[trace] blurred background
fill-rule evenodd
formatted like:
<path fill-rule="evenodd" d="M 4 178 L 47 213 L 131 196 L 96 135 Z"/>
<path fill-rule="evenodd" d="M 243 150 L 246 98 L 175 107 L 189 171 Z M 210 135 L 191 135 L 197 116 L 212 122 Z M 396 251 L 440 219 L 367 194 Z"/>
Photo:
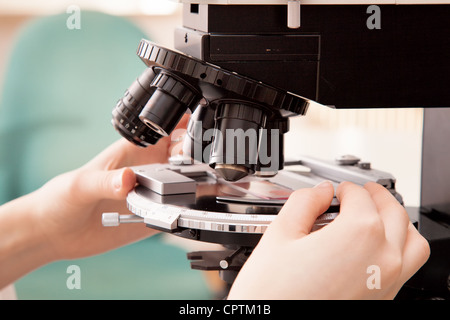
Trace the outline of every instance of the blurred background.
<path fill-rule="evenodd" d="M 30 2 L 25 0 L 0 0 L 0 204 L 36 189 L 57 174 L 79 167 L 119 137 L 110 125 L 111 111 L 125 90 L 145 68 L 135 52 L 140 39 L 146 38 L 169 48 L 173 48 L 173 32 L 175 27 L 181 25 L 181 6 L 175 2 L 164 0 L 43 0 Z M 16 283 L 17 298 L 25 299 L 207 299 L 216 297 L 218 288 L 215 282 L 201 272 L 191 270 L 185 255 L 191 244 L 164 236 L 158 236 L 96 257 L 72 261 L 61 261 L 36 270 Z M 290 159 L 302 154 L 332 161 L 340 155 L 353 154 L 372 164 L 373 168 L 389 172 L 397 178 L 397 190 L 402 195 L 407 206 L 419 206 L 420 182 L 422 109 L 335 110 L 314 104 L 306 116 L 291 119 L 291 130 L 286 137 L 286 156 Z M 82 290 L 68 290 L 66 286 L 67 267 L 72 264 L 79 265 L 82 273 Z M 68 28 L 74 7 L 81 9 L 79 30 Z"/>

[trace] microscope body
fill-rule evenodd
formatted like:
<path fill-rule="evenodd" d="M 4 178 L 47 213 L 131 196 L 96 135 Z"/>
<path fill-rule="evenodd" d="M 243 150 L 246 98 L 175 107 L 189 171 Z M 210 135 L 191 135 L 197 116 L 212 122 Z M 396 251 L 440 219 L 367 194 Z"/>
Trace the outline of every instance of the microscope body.
<path fill-rule="evenodd" d="M 450 269 L 450 199 L 447 195 L 450 188 L 450 146 L 448 142 L 450 113 L 450 23 L 450 1 L 381 0 L 377 1 L 279 0 L 252 1 L 228 0 L 180 0 L 183 4 L 183 25 L 175 30 L 175 52 L 143 40 L 138 49 L 138 55 L 148 68 L 127 91 L 113 112 L 113 126 L 125 137 L 137 145 L 147 146 L 170 134 L 186 111 L 192 113 L 183 151 L 192 160 L 207 164 L 227 181 L 237 181 L 247 176 L 274 177 L 284 167 L 283 136 L 289 129 L 289 117 L 306 115 L 309 106 L 315 103 L 332 108 L 425 108 L 424 127 L 421 209 L 412 210 L 411 218 L 430 243 L 432 253 L 429 262 L 405 286 L 400 295 L 406 297 L 449 297 Z M 224 137 L 227 130 L 243 130 L 244 136 Z M 240 145 L 229 147 L 231 141 L 249 141 Z M 208 130 L 212 130 L 208 139 L 203 138 Z M 269 160 L 263 159 L 262 154 L 268 156 Z"/>
<path fill-rule="evenodd" d="M 301 4 L 299 28 L 290 28 L 288 20 L 289 12 L 286 3 L 299 1 L 197 1 L 205 4 L 197 4 L 192 1 L 183 1 L 183 27 L 175 30 L 175 48 L 189 55 L 297 94 L 325 105 L 341 108 L 441 107 L 450 106 L 450 90 L 442 90 L 443 83 L 450 83 L 450 66 L 447 62 L 450 57 L 450 44 L 447 36 L 450 28 L 446 18 L 450 12 L 449 1 L 311 1 L 303 0 Z M 265 4 L 255 5 L 251 2 Z M 229 5 L 217 4 L 225 2 Z"/>
<path fill-rule="evenodd" d="M 175 31 L 175 48 L 189 55 L 297 94 L 327 106 L 338 108 L 425 108 L 424 123 L 421 199 L 421 208 L 410 210 L 412 219 L 417 222 L 417 227 L 430 243 L 432 255 L 429 261 L 407 284 L 399 296 L 425 296 L 431 292 L 448 298 L 450 290 L 450 177 L 450 145 L 445 137 L 449 137 L 450 103 L 450 25 L 447 18 L 450 14 L 450 1 L 305 1 L 261 1 L 258 6 L 249 1 L 183 1 L 183 26 Z M 295 22 L 290 21 L 292 14 L 289 10 L 300 10 L 294 14 Z M 289 7 L 294 2 L 300 7 Z"/>

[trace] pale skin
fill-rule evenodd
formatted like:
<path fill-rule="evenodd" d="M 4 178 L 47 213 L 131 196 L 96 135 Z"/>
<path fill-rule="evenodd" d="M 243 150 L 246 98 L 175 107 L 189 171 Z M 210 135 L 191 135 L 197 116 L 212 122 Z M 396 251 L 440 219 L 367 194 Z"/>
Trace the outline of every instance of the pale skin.
<path fill-rule="evenodd" d="M 58 176 L 34 192 L 10 202 L 0 207 L 0 289 L 33 270 L 45 264 L 62 259 L 73 259 L 95 255 L 142 239 L 157 233 L 141 224 L 122 225 L 118 228 L 104 228 L 101 223 L 102 212 L 127 212 L 125 199 L 129 191 L 133 189 L 136 183 L 134 172 L 128 167 L 152 163 L 166 163 L 174 148 L 178 148 L 177 143 L 170 143 L 177 137 L 165 137 L 160 140 L 157 145 L 146 148 L 140 148 L 123 139 L 113 144 L 84 166 L 76 170 Z M 177 128 L 185 128 L 189 118 L 184 116 Z"/>
<path fill-rule="evenodd" d="M 429 255 L 429 244 L 412 226 L 404 210 L 385 188 L 375 184 L 368 184 L 364 188 L 348 183 L 341 184 L 336 192 L 342 206 L 340 215 L 333 223 L 318 231 L 310 233 L 313 222 L 330 204 L 334 192 L 331 184 L 325 183 L 315 188 L 298 190 L 294 193 L 264 235 L 238 277 L 230 292 L 230 299 L 392 299 L 400 288 L 426 261 Z M 41 188 L 30 194 L 0 206 L 0 289 L 35 269 L 53 261 L 91 256 L 131 243 L 157 233 L 141 224 L 122 225 L 117 228 L 104 228 L 101 223 L 101 213 L 106 212 L 126 212 L 125 196 L 135 186 L 136 178 L 130 166 L 166 161 L 175 147 L 168 136 L 154 146 L 143 150 L 124 140 L 116 142 L 83 167 L 54 178 Z M 369 265 L 379 265 L 381 272 L 381 290 L 368 290 L 366 284 L 367 275 L 366 270 Z M 180 127 L 184 127 L 188 118 L 183 118 Z"/>
<path fill-rule="evenodd" d="M 268 228 L 264 235 L 238 276 L 230 292 L 229 299 L 393 299 L 403 285 L 428 259 L 430 252 L 428 242 L 422 237 L 411 223 L 405 210 L 393 196 L 382 186 L 371 182 L 362 187 L 347 182 L 340 184 L 336 191 L 336 195 L 341 204 L 340 214 L 331 224 L 310 234 L 315 219 L 327 209 L 332 200 L 334 191 L 331 183 L 325 182 L 314 188 L 296 191 L 289 199 L 275 220 Z M 366 282 L 371 274 L 366 271 L 373 265 L 378 266 L 380 273 L 380 289 L 370 289 Z"/>

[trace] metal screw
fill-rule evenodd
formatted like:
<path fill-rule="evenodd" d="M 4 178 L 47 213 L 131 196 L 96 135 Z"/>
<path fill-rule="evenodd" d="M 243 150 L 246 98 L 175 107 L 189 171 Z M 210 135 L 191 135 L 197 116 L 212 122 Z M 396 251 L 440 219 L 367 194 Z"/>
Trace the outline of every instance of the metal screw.
<path fill-rule="evenodd" d="M 197 237 L 197 233 L 196 230 L 191 229 L 190 231 L 189 229 L 189 234 L 192 238 L 196 238 Z"/>
<path fill-rule="evenodd" d="M 359 162 L 358 165 L 358 167 L 362 169 L 367 170 L 371 169 L 371 163 L 367 162 Z"/>
<path fill-rule="evenodd" d="M 360 162 L 360 158 L 357 157 L 352 155 L 344 155 L 335 159 L 338 164 L 341 165 L 354 165 Z"/>
<path fill-rule="evenodd" d="M 227 269 L 230 265 L 231 264 L 233 259 L 239 254 L 244 251 L 244 253 L 246 249 L 244 247 L 240 247 L 240 248 L 233 252 L 232 254 L 225 258 L 220 261 L 219 264 L 222 269 Z"/>
<path fill-rule="evenodd" d="M 220 261 L 219 264 L 222 269 L 227 269 L 229 266 L 229 262 L 227 260 L 229 259 L 224 259 Z"/>

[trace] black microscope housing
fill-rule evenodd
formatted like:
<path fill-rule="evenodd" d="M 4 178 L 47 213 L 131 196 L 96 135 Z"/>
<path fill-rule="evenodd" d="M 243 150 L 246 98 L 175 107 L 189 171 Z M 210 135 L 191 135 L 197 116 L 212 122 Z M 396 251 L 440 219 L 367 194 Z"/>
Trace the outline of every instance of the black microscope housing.
<path fill-rule="evenodd" d="M 450 22 L 450 5 L 378 5 L 381 22 L 378 28 L 370 28 L 368 24 L 372 12 L 368 12 L 368 5 L 301 5 L 301 27 L 293 30 L 287 26 L 287 5 L 218 5 L 183 3 L 183 26 L 175 30 L 175 48 L 177 52 L 163 48 L 143 40 L 138 49 L 138 55 L 148 67 L 129 89 L 113 111 L 113 124 L 123 136 L 138 145 L 145 147 L 170 134 L 186 111 L 192 113 L 184 150 L 191 158 L 208 163 L 227 180 L 236 181 L 249 174 L 272 175 L 283 168 L 283 135 L 289 130 L 288 119 L 293 116 L 305 115 L 312 102 L 337 109 L 350 108 L 424 108 L 424 124 L 421 207 L 411 211 L 411 218 L 417 221 L 417 227 L 430 243 L 432 256 L 422 269 L 406 284 L 398 297 L 449 297 L 450 279 L 450 170 L 450 125 Z M 239 128 L 256 132 L 256 146 L 246 145 L 242 148 L 225 149 L 226 139 L 203 139 L 203 135 L 209 128 L 221 132 Z M 259 154 L 262 149 L 269 153 L 271 141 L 279 147 L 273 163 L 261 163 Z M 199 139 L 194 132 L 194 121 L 201 122 Z M 271 136 L 271 131 L 277 134 L 274 141 Z M 203 151 L 212 143 L 211 150 Z"/>

